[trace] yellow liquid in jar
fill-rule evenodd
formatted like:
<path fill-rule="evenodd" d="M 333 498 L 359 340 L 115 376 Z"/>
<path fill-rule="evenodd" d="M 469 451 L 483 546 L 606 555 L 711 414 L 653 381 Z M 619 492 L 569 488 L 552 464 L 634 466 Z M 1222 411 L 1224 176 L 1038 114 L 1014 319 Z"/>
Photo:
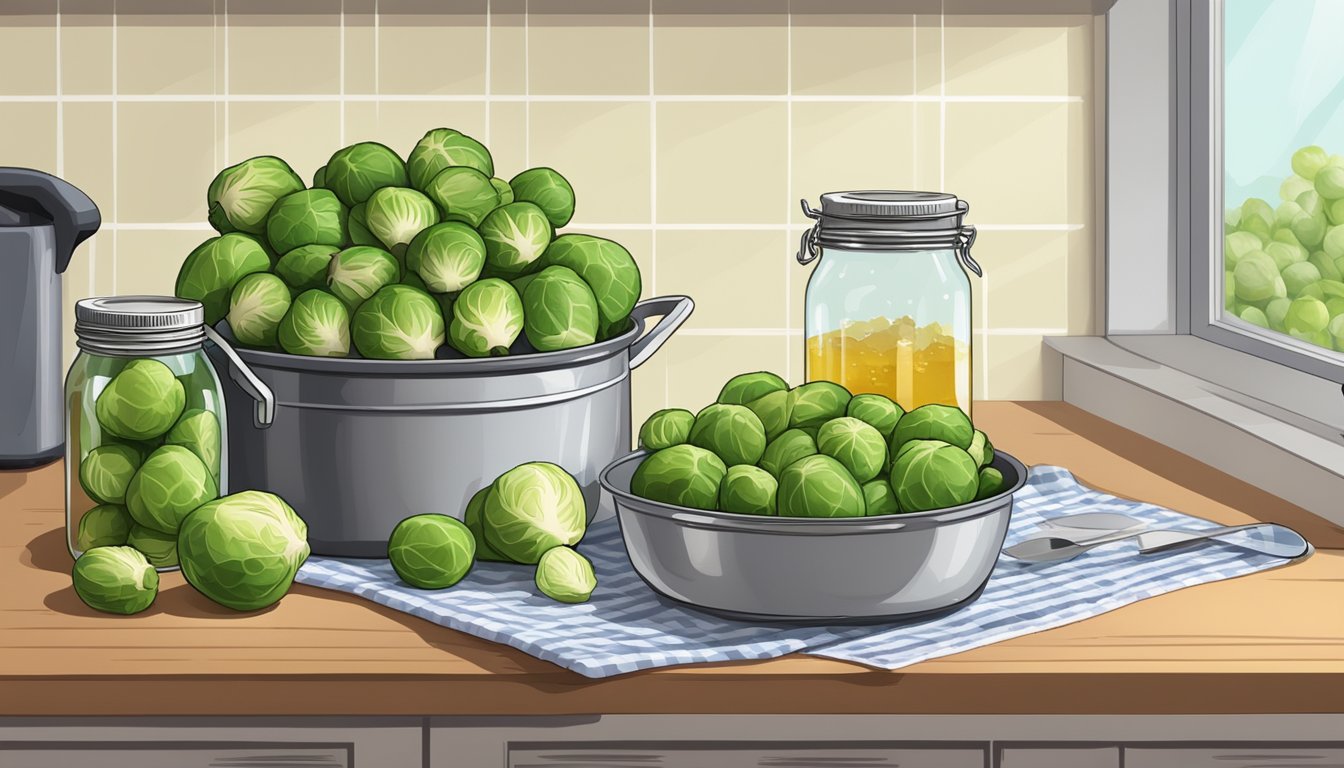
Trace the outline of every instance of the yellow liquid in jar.
<path fill-rule="evenodd" d="M 970 345 L 957 340 L 937 322 L 917 327 L 911 317 L 903 317 L 894 321 L 880 317 L 871 320 L 847 322 L 841 329 L 809 337 L 807 341 L 807 377 L 809 381 L 826 380 L 841 384 L 854 394 L 873 393 L 890 397 L 907 411 L 926 404 L 935 403 L 956 406 L 970 413 Z"/>

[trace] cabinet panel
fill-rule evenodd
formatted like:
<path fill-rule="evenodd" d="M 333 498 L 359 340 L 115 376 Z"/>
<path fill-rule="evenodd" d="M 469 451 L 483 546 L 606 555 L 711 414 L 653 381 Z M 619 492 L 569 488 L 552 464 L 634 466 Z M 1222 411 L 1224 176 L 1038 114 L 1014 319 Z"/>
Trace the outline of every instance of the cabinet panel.
<path fill-rule="evenodd" d="M 1318 748 L 1294 745 L 1256 745 L 1252 744 L 1215 748 L 1186 748 L 1177 746 L 1146 748 L 1125 748 L 1124 763 L 1126 768 L 1330 768 L 1344 765 L 1344 744 L 1330 745 Z"/>
<path fill-rule="evenodd" d="M 553 748 L 521 745 L 509 748 L 507 765 L 512 768 L 647 768 L 652 765 L 661 768 L 779 768 L 783 766 L 804 766 L 822 768 L 829 766 L 884 766 L 906 768 L 984 768 L 986 760 L 984 751 L 973 749 L 919 749 L 848 747 L 843 744 L 819 747 L 815 744 L 793 747 L 786 744 L 765 746 L 741 745 L 679 747 L 675 745 L 643 746 L 593 744 L 578 748 L 561 745 Z"/>
<path fill-rule="evenodd" d="M 1120 768 L 1121 762 L 1119 747 L 1089 748 L 1017 748 L 1009 747 L 1000 751 L 996 768 Z"/>
<path fill-rule="evenodd" d="M 274 745 L 200 744 L 131 745 L 90 743 L 82 745 L 54 742 L 50 746 L 27 743 L 10 748 L 0 741 L 0 764 L 7 768 L 288 768 L 296 766 L 307 768 L 350 768 L 350 749 L 344 746 L 301 748 Z"/>

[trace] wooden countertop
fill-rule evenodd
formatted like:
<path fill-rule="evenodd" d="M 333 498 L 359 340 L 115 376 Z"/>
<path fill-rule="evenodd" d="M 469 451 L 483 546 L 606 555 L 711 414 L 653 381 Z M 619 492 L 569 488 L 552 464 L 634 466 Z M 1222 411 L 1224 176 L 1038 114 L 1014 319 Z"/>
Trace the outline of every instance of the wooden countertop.
<path fill-rule="evenodd" d="M 166 574 L 155 606 L 139 616 L 120 618 L 94 614 L 72 592 L 63 529 L 63 477 L 60 463 L 32 471 L 0 473 L 0 715 L 223 715 L 227 714 L 496 715 L 631 713 L 962 713 L 966 714 L 1249 713 L 1344 712 L 1344 531 L 1224 474 L 1063 403 L 996 403 L 978 404 L 976 417 L 997 444 L 1026 462 L 1066 465 L 1086 484 L 1229 524 L 1261 520 L 1288 523 L 1312 540 L 1319 551 L 1304 563 L 1157 597 L 1080 623 L 890 672 L 806 657 L 659 670 L 594 681 L 516 652 L 345 595 L 299 586 L 274 609 L 244 616 L 210 604 L 175 574 Z"/>

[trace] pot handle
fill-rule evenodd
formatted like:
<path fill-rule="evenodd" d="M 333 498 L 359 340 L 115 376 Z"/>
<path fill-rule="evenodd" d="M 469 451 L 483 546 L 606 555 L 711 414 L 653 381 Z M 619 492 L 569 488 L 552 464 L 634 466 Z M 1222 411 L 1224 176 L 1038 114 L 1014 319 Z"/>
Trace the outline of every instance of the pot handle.
<path fill-rule="evenodd" d="M 661 316 L 659 322 L 645 335 L 630 346 L 630 369 L 637 368 L 655 354 L 668 339 L 686 320 L 694 309 L 694 302 L 689 296 L 665 296 L 646 300 L 638 303 L 631 312 L 632 317 L 645 321 L 650 317 Z"/>
<path fill-rule="evenodd" d="M 229 375 L 246 393 L 254 399 L 256 407 L 253 417 L 255 427 L 261 429 L 269 427 L 273 421 L 275 408 L 274 394 L 266 384 L 262 382 L 225 339 L 207 324 L 204 329 L 207 336 L 228 358 L 231 363 Z"/>

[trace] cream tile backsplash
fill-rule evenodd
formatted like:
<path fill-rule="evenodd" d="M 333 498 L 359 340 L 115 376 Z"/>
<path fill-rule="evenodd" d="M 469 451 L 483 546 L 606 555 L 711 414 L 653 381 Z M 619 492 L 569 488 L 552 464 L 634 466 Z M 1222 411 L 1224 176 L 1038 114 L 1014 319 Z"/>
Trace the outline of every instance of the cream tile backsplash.
<path fill-rule="evenodd" d="M 983 15 L 967 0 L 731 0 L 454 0 L 11 0 L 0 9 L 0 100 L 0 164 L 36 167 L 63 176 L 90 193 L 104 211 L 104 229 L 78 252 L 65 278 L 67 306 L 85 295 L 171 292 L 179 259 L 206 236 L 205 188 L 217 169 L 259 153 L 281 155 L 306 178 L 343 144 L 372 138 L 406 152 L 426 129 L 444 124 L 484 139 L 505 178 L 531 165 L 552 165 L 567 175 L 580 195 L 574 228 L 621 240 L 641 262 L 647 295 L 689 293 L 700 307 L 675 340 L 636 373 L 635 418 L 666 405 L 699 406 L 732 373 L 759 366 L 802 378 L 802 308 L 808 271 L 792 259 L 804 222 L 797 201 L 839 188 L 941 188 L 967 199 L 980 236 L 974 252 L 987 274 L 975 284 L 975 397 L 1029 399 L 1057 397 L 1040 343 L 1042 335 L 1095 332 L 1096 226 L 1094 127 L 1100 117 L 1094 60 L 1102 22 L 1089 15 Z M 66 359 L 75 352 L 67 314 Z"/>

